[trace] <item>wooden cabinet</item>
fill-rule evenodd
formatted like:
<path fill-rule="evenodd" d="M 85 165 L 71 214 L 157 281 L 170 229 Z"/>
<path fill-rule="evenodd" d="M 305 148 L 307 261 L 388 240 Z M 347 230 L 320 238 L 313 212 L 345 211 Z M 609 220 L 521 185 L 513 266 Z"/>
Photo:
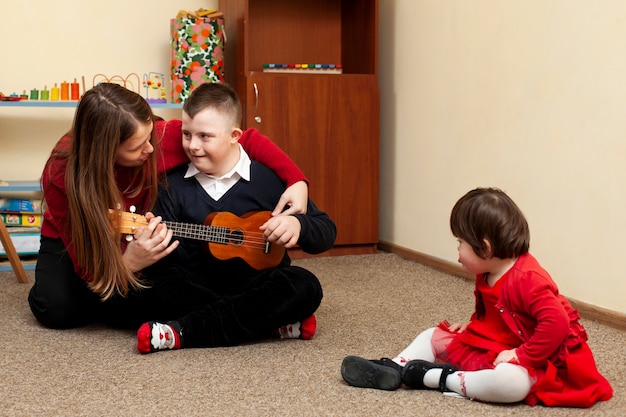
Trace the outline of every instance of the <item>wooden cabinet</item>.
<path fill-rule="evenodd" d="M 377 73 L 378 1 L 372 0 L 220 0 L 220 11 L 224 12 L 226 29 L 225 62 L 226 81 L 236 89 L 244 107 L 244 127 L 257 129 L 277 143 L 301 168 L 310 180 L 310 196 L 320 208 L 329 213 L 337 225 L 338 233 L 334 254 L 375 253 L 378 240 L 379 97 Z M 342 64 L 343 74 L 316 73 L 312 74 L 263 72 L 263 64 L 271 63 Z"/>

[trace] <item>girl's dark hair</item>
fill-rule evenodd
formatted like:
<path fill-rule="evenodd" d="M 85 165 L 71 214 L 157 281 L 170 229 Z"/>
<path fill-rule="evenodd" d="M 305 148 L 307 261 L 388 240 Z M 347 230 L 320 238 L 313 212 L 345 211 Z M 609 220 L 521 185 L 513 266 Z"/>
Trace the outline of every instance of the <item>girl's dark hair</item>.
<path fill-rule="evenodd" d="M 483 259 L 492 256 L 502 259 L 509 258 L 515 258 L 528 252 L 530 237 L 528 224 L 522 212 L 509 196 L 499 189 L 495 188 L 478 188 L 469 192 L 459 199 L 452 210 L 450 220 L 451 231 L 454 236 L 467 242 L 473 249 L 475 253 Z M 484 241 L 488 241 L 491 246 L 491 253 Z"/>

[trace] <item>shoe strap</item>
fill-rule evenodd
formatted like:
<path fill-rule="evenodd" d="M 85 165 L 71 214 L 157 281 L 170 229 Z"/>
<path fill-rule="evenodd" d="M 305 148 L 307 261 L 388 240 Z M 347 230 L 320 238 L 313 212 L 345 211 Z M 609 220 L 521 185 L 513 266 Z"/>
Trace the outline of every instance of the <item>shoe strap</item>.
<path fill-rule="evenodd" d="M 449 391 L 446 386 L 447 377 L 457 371 L 457 370 L 454 366 L 447 364 L 442 364 L 441 367 L 442 370 L 439 381 L 439 389 L 442 393 L 443 392 Z"/>
<path fill-rule="evenodd" d="M 388 358 L 381 358 L 378 362 L 383 365 L 394 369 L 401 373 L 402 370 L 402 366 L 393 361 L 392 359 Z"/>

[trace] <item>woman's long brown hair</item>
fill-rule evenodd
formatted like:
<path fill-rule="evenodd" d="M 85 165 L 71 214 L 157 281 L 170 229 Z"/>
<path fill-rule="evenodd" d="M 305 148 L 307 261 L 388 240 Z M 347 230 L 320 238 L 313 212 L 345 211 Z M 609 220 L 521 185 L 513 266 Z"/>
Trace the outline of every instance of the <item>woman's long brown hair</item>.
<path fill-rule="evenodd" d="M 91 289 L 105 300 L 116 294 L 126 296 L 130 290 L 142 288 L 142 283 L 128 267 L 122 257 L 120 234 L 112 228 L 107 209 L 124 209 L 122 193 L 135 197 L 146 188 L 151 195 L 145 210 L 151 208 L 156 198 L 157 177 L 154 151 L 146 164 L 133 168 L 131 184 L 127 190 L 120 190 L 116 182 L 115 171 L 116 154 L 121 143 L 133 136 L 141 123 L 149 123 L 155 119 L 151 108 L 141 96 L 117 84 L 105 83 L 88 90 L 81 99 L 77 108 L 71 132 L 72 144 L 68 158 L 65 182 L 67 194 L 72 247 L 78 263 L 91 278 L 89 284 Z M 153 129 L 152 142 L 156 146 Z"/>

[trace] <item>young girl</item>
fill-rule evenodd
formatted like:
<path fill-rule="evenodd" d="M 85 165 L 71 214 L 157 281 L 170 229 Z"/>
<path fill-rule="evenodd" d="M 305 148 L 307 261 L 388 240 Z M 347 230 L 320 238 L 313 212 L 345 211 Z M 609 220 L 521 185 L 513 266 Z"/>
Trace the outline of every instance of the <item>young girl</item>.
<path fill-rule="evenodd" d="M 348 356 L 343 360 L 341 371 L 344 380 L 351 386 L 392 390 L 399 388 L 402 383 L 413 389 L 437 389 L 484 402 L 509 403 L 524 401 L 530 405 L 543 404 L 549 406 L 591 407 L 595 402 L 611 399 L 612 389 L 609 383 L 598 371 L 577 312 L 560 292 L 551 277 L 529 253 L 529 229 L 524 216 L 515 203 L 500 189 L 480 188 L 469 192 L 458 201 L 452 210 L 450 222 L 452 233 L 458 240 L 459 263 L 467 270 L 476 275 L 476 307 L 469 323 L 451 325 L 446 322 L 420 333 L 414 341 L 395 358 L 370 361 L 354 356 Z"/>
<path fill-rule="evenodd" d="M 147 292 L 141 271 L 175 250 L 178 242 L 171 243 L 172 233 L 156 218 L 148 213 L 150 224 L 138 232 L 129 244 L 113 229 L 108 217 L 108 208 L 129 211 L 133 205 L 138 213 L 149 212 L 156 200 L 158 183 L 168 170 L 188 161 L 182 147 L 181 121 L 166 122 L 155 117 L 150 107 L 141 96 L 119 85 L 106 83 L 95 87 L 85 93 L 77 107 L 72 128 L 56 145 L 43 171 L 42 184 L 46 206 L 41 232 L 41 243 L 35 275 L 35 281 L 28 298 L 32 313 L 43 325 L 53 328 L 69 328 L 79 326 L 98 318 L 112 318 L 131 323 L 134 319 L 141 322 L 143 318 L 134 317 L 133 304 Z M 279 213 L 289 204 L 288 214 L 306 210 L 308 193 L 304 175 L 278 147 L 255 130 L 239 141 L 250 155 L 273 169 L 289 187 L 278 204 L 274 213 Z"/>

